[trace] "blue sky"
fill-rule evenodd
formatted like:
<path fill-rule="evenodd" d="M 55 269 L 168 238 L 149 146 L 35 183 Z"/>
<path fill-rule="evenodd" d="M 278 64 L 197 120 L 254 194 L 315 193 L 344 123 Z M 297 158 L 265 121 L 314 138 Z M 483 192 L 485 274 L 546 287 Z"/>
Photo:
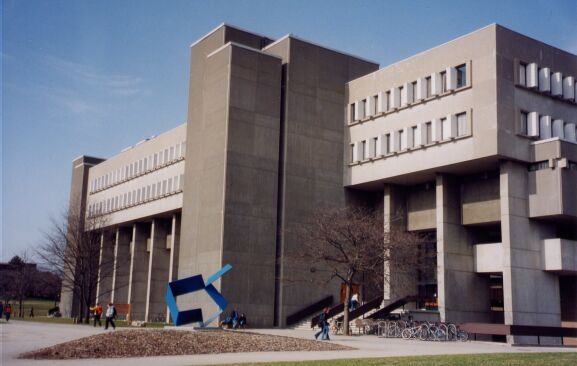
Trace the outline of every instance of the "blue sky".
<path fill-rule="evenodd" d="M 144 138 L 160 133 L 186 121 L 190 44 L 223 22 L 275 38 L 291 33 L 306 39 L 387 65 L 494 22 L 571 52 L 577 54 L 577 0 L 469 1 L 340 1 L 317 0 L 159 1 L 100 0 L 96 1 L 2 0 L 2 131 L 1 135 L 2 227 L 2 261 L 7 260 L 24 249 L 37 246 L 50 226 L 50 218 L 58 216 L 67 205 L 72 159 L 83 154 L 106 158 Z"/>

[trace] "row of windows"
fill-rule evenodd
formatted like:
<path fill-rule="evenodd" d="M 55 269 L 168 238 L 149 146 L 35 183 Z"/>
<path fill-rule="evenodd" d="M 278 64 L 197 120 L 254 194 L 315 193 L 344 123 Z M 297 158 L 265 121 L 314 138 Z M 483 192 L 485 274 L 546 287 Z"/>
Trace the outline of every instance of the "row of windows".
<path fill-rule="evenodd" d="M 542 161 L 534 163 L 533 163 L 528 166 L 528 171 L 536 171 L 550 169 L 554 167 L 554 164 L 553 164 L 548 161 Z M 577 171 L 577 162 L 571 161 L 566 161 L 566 168 L 570 170 L 574 170 Z"/>
<path fill-rule="evenodd" d="M 563 76 L 561 72 L 552 72 L 550 68 L 546 67 L 540 67 L 535 63 L 526 63 L 520 62 L 518 68 L 518 84 L 529 88 L 533 88 L 538 91 L 571 101 L 577 101 L 576 97 L 577 93 L 577 85 L 573 76 Z"/>
<path fill-rule="evenodd" d="M 117 195 L 111 198 L 90 204 L 88 208 L 88 216 L 104 214 L 120 210 L 161 198 L 175 193 L 182 192 L 184 180 L 184 175 L 181 174 L 140 188 Z"/>
<path fill-rule="evenodd" d="M 467 113 L 463 112 L 458 114 L 436 119 L 416 125 L 381 135 L 365 140 L 356 142 L 350 145 L 350 161 L 354 163 L 380 157 L 405 150 L 417 148 L 426 145 L 467 135 L 469 131 L 467 119 Z"/>
<path fill-rule="evenodd" d="M 401 108 L 428 98 L 437 95 L 466 86 L 467 81 L 466 72 L 467 74 L 466 65 L 464 64 L 454 67 L 449 67 L 444 71 L 432 73 L 430 76 L 420 78 L 415 81 L 406 83 L 399 87 L 395 87 L 386 92 L 382 92 L 353 103 L 349 107 L 349 123 L 351 123 L 385 112 Z"/>
<path fill-rule="evenodd" d="M 521 111 L 520 114 L 521 131 L 524 135 L 541 140 L 556 137 L 577 143 L 577 132 L 575 123 L 553 118 L 547 115 L 539 115 L 539 113 L 534 111 L 533 112 Z"/>
<path fill-rule="evenodd" d="M 131 179 L 153 170 L 167 165 L 182 159 L 185 156 L 186 146 L 184 141 L 175 145 L 143 158 L 92 180 L 90 188 L 90 193 L 102 190 L 117 184 Z"/>

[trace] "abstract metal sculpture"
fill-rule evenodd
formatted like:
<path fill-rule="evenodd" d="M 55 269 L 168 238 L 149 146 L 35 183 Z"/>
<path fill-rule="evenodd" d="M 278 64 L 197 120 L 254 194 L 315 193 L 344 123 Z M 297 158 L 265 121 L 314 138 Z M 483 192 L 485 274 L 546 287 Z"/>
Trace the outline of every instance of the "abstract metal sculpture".
<path fill-rule="evenodd" d="M 202 275 L 197 275 L 168 283 L 166 298 L 166 302 L 170 312 L 174 325 L 177 326 L 193 323 L 200 323 L 200 327 L 205 327 L 220 315 L 226 308 L 228 302 L 218 291 L 212 284 L 233 267 L 229 264 L 226 265 L 209 277 L 205 284 Z M 194 292 L 204 290 L 215 302 L 220 309 L 205 321 L 204 320 L 201 308 L 182 311 L 179 310 L 176 301 L 177 296 Z"/>

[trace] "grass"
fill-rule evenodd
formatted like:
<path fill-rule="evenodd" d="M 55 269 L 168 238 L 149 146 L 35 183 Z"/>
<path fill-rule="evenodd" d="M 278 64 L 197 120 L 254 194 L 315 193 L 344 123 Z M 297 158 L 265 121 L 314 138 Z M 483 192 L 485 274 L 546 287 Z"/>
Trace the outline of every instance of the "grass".
<path fill-rule="evenodd" d="M 358 359 L 329 360 L 321 361 L 287 362 L 242 364 L 242 366 L 256 365 L 261 366 L 375 366 L 487 366 L 573 366 L 577 365 L 577 352 L 571 353 L 513 353 L 491 354 L 453 355 L 431 356 L 400 357 L 382 358 Z"/>
<path fill-rule="evenodd" d="M 50 300 L 36 299 L 26 299 L 23 303 L 23 313 L 24 317 L 18 317 L 18 302 L 11 302 L 12 306 L 12 314 L 11 318 L 16 320 L 37 322 L 57 324 L 73 324 L 73 319 L 69 318 L 56 318 L 47 316 L 48 310 L 54 307 L 54 302 Z M 153 323 L 151 322 L 146 324 L 146 328 L 163 328 L 165 324 L 163 323 Z M 129 325 L 127 321 L 120 320 L 116 320 L 115 323 L 117 327 L 128 327 Z M 34 318 L 29 317 L 30 309 L 32 306 L 34 309 Z M 105 321 L 103 317 L 102 324 L 104 325 Z M 83 326 L 88 324 L 79 324 Z"/>

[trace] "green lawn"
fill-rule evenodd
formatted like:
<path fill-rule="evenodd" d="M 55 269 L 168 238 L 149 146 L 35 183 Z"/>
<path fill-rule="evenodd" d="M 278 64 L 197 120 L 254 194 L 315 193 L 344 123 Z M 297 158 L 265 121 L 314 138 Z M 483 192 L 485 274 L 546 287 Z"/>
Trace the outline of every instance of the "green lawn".
<path fill-rule="evenodd" d="M 546 366 L 573 366 L 577 365 L 577 352 L 572 353 L 516 353 L 494 354 L 455 355 L 433 356 L 403 357 L 398 357 L 371 359 L 351 359 L 319 361 L 291 362 L 263 363 L 242 364 L 242 366 L 254 365 L 263 366 L 356 366 L 454 366 Z"/>
<path fill-rule="evenodd" d="M 23 310 L 24 317 L 18 317 L 18 303 L 14 302 L 11 302 L 13 310 L 11 319 L 39 322 L 59 324 L 73 324 L 73 319 L 69 318 L 59 318 L 47 317 L 48 309 L 53 308 L 54 306 L 54 302 L 49 300 L 35 299 L 28 299 L 23 302 L 24 312 Z M 165 323 L 147 323 L 146 327 L 151 328 L 160 328 L 164 327 Z M 115 323 L 117 327 L 129 327 L 128 323 L 126 321 L 118 320 Z M 29 317 L 30 309 L 32 307 L 34 307 L 34 318 Z M 103 318 L 102 322 L 103 326 L 105 322 Z M 92 325 L 92 318 L 91 323 Z"/>

